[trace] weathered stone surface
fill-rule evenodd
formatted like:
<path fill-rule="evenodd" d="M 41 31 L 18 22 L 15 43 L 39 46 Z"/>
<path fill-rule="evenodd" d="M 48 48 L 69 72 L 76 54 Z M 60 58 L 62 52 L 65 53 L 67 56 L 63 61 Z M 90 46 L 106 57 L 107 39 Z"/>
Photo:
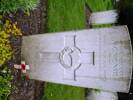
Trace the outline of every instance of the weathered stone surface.
<path fill-rule="evenodd" d="M 132 50 L 130 38 L 127 27 L 125 26 L 116 26 L 118 27 L 107 28 L 84 30 L 67 32 L 53 33 L 23 37 L 22 50 L 22 59 L 26 61 L 27 64 L 31 67 L 30 71 L 28 71 L 29 74 L 31 79 L 33 79 L 51 82 L 64 84 L 83 87 L 100 89 L 115 92 L 128 92 L 129 90 L 131 78 L 132 70 Z"/>
<path fill-rule="evenodd" d="M 87 98 L 86 96 L 86 100 L 118 100 L 118 96 L 116 92 L 115 93 L 111 92 L 103 91 L 95 91 L 93 90 L 89 92 Z"/>
<path fill-rule="evenodd" d="M 118 14 L 116 10 L 107 10 L 109 11 L 105 11 L 92 13 L 89 20 L 90 24 L 98 25 L 101 24 L 109 24 L 116 23 L 117 22 Z"/>

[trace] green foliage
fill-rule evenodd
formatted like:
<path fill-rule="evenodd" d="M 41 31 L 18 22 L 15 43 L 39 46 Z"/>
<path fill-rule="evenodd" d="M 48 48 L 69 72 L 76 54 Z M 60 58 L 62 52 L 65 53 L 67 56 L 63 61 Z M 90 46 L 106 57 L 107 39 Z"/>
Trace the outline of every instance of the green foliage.
<path fill-rule="evenodd" d="M 86 2 L 89 6 L 93 13 L 94 12 L 103 11 L 110 10 L 114 8 L 114 5 L 115 1 L 113 0 L 86 0 Z"/>
<path fill-rule="evenodd" d="M 7 67 L 7 66 L 4 65 L 3 68 L 5 69 L 0 70 L 0 100 L 9 100 L 10 96 L 10 95 L 11 91 L 10 93 L 12 87 L 11 86 L 11 81 L 13 78 L 10 71 Z"/>
<path fill-rule="evenodd" d="M 79 87 L 69 86 L 57 84 L 47 83 L 46 85 L 45 83 L 45 87 L 44 90 L 45 88 L 44 97 L 43 96 L 42 100 L 85 100 L 85 93 L 84 89 Z"/>
<path fill-rule="evenodd" d="M 50 32 L 65 31 L 72 30 L 76 30 L 85 28 L 85 17 L 84 4 L 85 6 L 84 0 L 48 0 L 48 31 Z"/>
<path fill-rule="evenodd" d="M 22 34 L 19 28 L 18 28 L 16 23 L 12 23 L 11 21 L 7 20 L 1 20 L 3 19 L 1 15 L 0 18 L 0 100 L 9 100 L 10 96 L 11 88 L 11 83 L 10 81 L 12 80 L 12 76 L 9 68 L 5 65 L 1 66 L 3 64 L 11 58 L 13 53 L 11 45 L 9 38 L 12 37 L 21 36 Z"/>
<path fill-rule="evenodd" d="M 12 35 L 13 36 L 21 35 L 21 31 L 18 29 L 16 24 L 14 23 L 12 23 L 8 20 L 5 21 L 5 23 L 0 20 L 1 21 L 0 28 L 0 65 L 1 65 L 5 62 L 11 58 L 12 54 L 12 50 L 9 39 Z"/>
<path fill-rule="evenodd" d="M 2 65 L 5 61 L 10 59 L 11 58 L 12 50 L 10 46 L 10 43 L 8 39 L 9 38 L 9 34 L 5 32 L 2 28 L 1 26 L 0 33 L 0 65 Z"/>
<path fill-rule="evenodd" d="M 0 13 L 5 13 L 16 12 L 18 10 L 27 11 L 32 10 L 36 8 L 39 2 L 39 0 L 0 0 Z"/>

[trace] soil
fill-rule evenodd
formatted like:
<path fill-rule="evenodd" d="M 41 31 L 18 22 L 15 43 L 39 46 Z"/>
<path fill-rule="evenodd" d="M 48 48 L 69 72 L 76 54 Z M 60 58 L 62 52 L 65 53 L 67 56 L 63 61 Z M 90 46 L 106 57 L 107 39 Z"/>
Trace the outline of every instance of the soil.
<path fill-rule="evenodd" d="M 40 0 L 40 3 L 36 10 L 32 11 L 31 11 L 29 16 L 21 11 L 20 11 L 15 14 L 11 14 L 7 17 L 10 19 L 15 22 L 17 22 L 18 25 L 21 29 L 24 36 L 27 35 L 38 34 L 45 33 L 47 30 L 46 24 L 47 22 L 47 0 Z M 12 86 L 13 86 L 11 97 L 12 95 L 12 100 L 41 100 L 41 98 L 43 95 L 44 83 L 39 81 L 34 80 L 30 80 L 22 79 L 21 75 L 21 71 L 17 70 L 16 70 L 12 68 L 12 72 L 14 76 L 14 78 L 12 82 Z M 21 60 L 21 37 L 17 37 L 17 38 L 15 41 L 14 39 L 12 40 L 11 41 L 13 45 L 14 54 L 13 63 L 18 64 L 20 64 Z"/>

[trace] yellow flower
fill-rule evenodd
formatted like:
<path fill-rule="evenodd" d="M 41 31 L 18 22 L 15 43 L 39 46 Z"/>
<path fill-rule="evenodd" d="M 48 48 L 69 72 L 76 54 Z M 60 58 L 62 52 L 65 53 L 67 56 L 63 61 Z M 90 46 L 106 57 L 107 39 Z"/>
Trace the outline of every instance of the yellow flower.
<path fill-rule="evenodd" d="M 2 17 L 4 16 L 0 15 L 0 19 L 2 19 Z"/>
<path fill-rule="evenodd" d="M 9 19 L 8 21 L 7 19 L 5 24 L 7 27 L 10 23 Z"/>
<path fill-rule="evenodd" d="M 15 24 L 13 24 L 13 28 L 16 29 L 17 28 Z"/>

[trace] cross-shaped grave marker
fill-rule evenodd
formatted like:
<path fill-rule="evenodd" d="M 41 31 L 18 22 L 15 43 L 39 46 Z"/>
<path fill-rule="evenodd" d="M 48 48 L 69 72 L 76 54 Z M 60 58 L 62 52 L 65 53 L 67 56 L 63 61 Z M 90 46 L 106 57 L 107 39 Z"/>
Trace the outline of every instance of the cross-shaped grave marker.
<path fill-rule="evenodd" d="M 116 27 L 106 28 L 85 30 L 66 32 L 62 32 L 51 34 L 46 34 L 29 36 L 23 37 L 22 48 L 22 57 L 26 62 L 32 66 L 28 73 L 31 79 L 33 79 L 51 82 L 75 86 L 90 88 L 100 89 L 100 93 L 98 95 L 94 93 L 90 96 L 89 100 L 96 100 L 117 100 L 117 92 L 125 92 L 125 93 L 129 92 L 131 80 L 132 68 L 132 50 L 131 41 L 128 30 L 126 26 L 118 26 Z M 100 24 L 115 23 L 117 15 L 115 10 L 110 11 L 97 13 L 92 14 L 92 17 L 90 17 L 90 24 Z M 102 97 L 106 95 L 108 97 Z"/>
<path fill-rule="evenodd" d="M 129 88 L 129 86 L 131 79 L 132 60 L 131 44 L 129 34 L 126 26 L 116 26 L 118 27 L 107 28 L 83 30 L 78 31 L 66 32 L 57 33 L 51 34 L 47 34 L 28 36 L 23 37 L 22 50 L 22 58 L 31 66 L 32 66 L 28 72 L 29 75 L 31 79 L 35 79 L 45 81 L 58 83 L 72 85 L 77 86 L 107 90 L 115 92 L 127 92 Z"/>
<path fill-rule="evenodd" d="M 42 61 L 54 63 L 60 62 L 59 63 L 63 66 L 64 70 L 64 79 L 76 80 L 75 71 L 83 64 L 94 65 L 95 63 L 95 53 L 94 51 L 90 52 L 82 52 L 82 50 L 76 46 L 76 35 L 72 35 L 70 36 L 65 36 L 64 39 L 64 49 L 60 52 L 44 52 L 40 53 L 40 57 Z"/>
<path fill-rule="evenodd" d="M 29 65 L 27 65 L 26 66 L 25 61 L 21 61 L 21 64 L 20 65 L 16 64 L 14 64 L 14 68 L 17 69 L 21 69 L 22 73 L 26 73 L 28 69 L 29 70 L 30 69 Z"/>

